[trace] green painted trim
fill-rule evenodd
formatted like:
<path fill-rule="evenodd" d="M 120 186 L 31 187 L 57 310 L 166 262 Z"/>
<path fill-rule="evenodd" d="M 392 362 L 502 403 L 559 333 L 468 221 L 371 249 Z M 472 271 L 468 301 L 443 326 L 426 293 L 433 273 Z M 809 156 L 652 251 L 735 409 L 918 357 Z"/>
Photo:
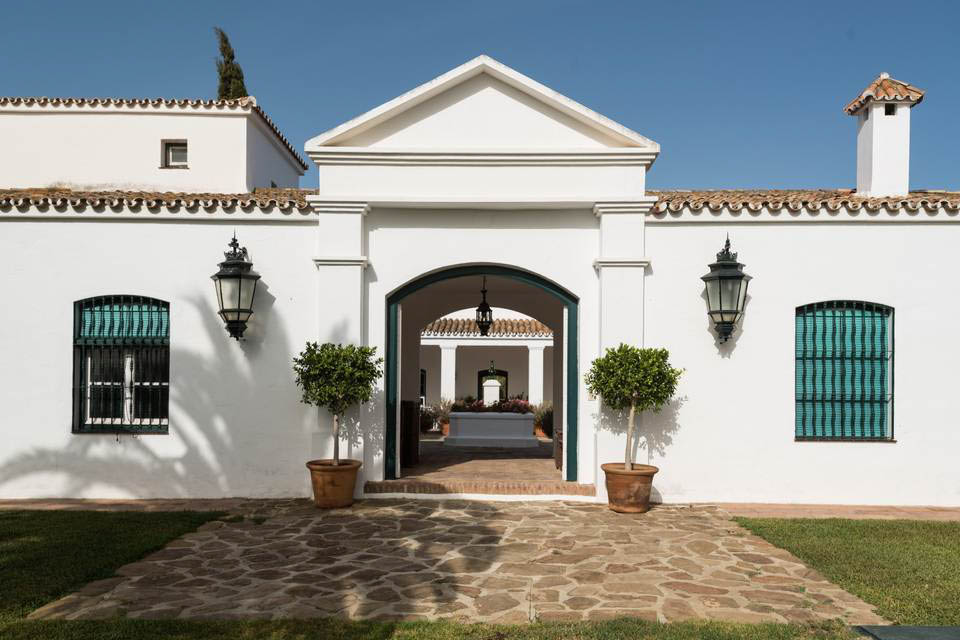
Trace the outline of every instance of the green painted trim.
<path fill-rule="evenodd" d="M 579 385 L 578 362 L 578 303 L 567 303 L 568 312 L 567 329 L 567 352 L 568 356 L 567 369 L 567 386 L 566 391 L 568 418 L 568 437 L 572 442 L 572 446 L 568 446 L 567 441 L 563 443 L 567 457 L 567 481 L 573 482 L 577 481 L 577 435 L 579 399 L 578 394 Z"/>
<path fill-rule="evenodd" d="M 566 481 L 577 482 L 579 385 L 578 352 L 578 320 L 579 298 L 553 282 L 533 273 L 516 268 L 499 265 L 468 265 L 439 270 L 420 277 L 402 286 L 387 296 L 386 323 L 387 328 L 385 384 L 386 388 L 385 452 L 384 459 L 386 480 L 397 478 L 396 441 L 396 419 L 399 393 L 398 384 L 398 305 L 407 296 L 434 283 L 454 278 L 475 275 L 497 275 L 523 282 L 547 291 L 563 302 L 568 312 L 566 343 L 567 361 L 567 434 L 563 444 L 566 455 L 567 471 Z"/>
<path fill-rule="evenodd" d="M 387 336 L 385 377 L 386 393 L 386 411 L 384 447 L 385 479 L 397 479 L 396 440 L 396 421 L 398 402 L 398 382 L 399 378 L 397 369 L 399 348 L 398 341 L 398 310 L 399 301 L 390 302 L 388 298 L 387 313 Z"/>

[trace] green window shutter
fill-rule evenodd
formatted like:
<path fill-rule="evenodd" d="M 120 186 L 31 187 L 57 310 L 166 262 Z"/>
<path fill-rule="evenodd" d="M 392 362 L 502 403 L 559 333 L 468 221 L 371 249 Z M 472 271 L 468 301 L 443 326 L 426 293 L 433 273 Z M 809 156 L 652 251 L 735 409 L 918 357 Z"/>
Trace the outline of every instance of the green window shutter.
<path fill-rule="evenodd" d="M 136 296 L 107 296 L 84 300 L 76 303 L 80 317 L 76 327 L 76 340 L 83 342 L 115 342 L 152 344 L 163 343 L 169 339 L 169 305 L 162 301 Z"/>
<path fill-rule="evenodd" d="M 795 322 L 795 390 L 796 402 L 795 435 L 796 439 L 831 440 L 887 440 L 892 438 L 893 368 L 893 309 L 884 305 L 855 301 L 830 301 L 797 307 Z"/>

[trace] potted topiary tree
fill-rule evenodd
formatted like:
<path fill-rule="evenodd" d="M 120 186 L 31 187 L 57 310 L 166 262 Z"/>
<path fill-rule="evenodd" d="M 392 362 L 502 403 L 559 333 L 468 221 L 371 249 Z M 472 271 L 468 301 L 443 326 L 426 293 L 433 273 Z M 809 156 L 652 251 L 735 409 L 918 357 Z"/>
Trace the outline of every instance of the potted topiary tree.
<path fill-rule="evenodd" d="M 627 437 L 624 463 L 608 463 L 600 465 L 605 473 L 609 507 L 619 513 L 642 513 L 648 510 L 653 476 L 660 470 L 655 466 L 633 464 L 635 419 L 638 412 L 650 410 L 657 412 L 672 399 L 683 370 L 671 367 L 667 349 L 639 348 L 620 343 L 619 347 L 607 349 L 603 356 L 594 360 L 586 378 L 587 387 L 592 394 L 600 397 L 604 404 L 616 411 L 628 410 Z"/>
<path fill-rule="evenodd" d="M 315 505 L 322 508 L 346 507 L 352 505 L 358 470 L 362 463 L 357 460 L 341 460 L 339 449 L 343 415 L 350 407 L 370 400 L 376 382 L 382 375 L 382 358 L 376 358 L 376 348 L 353 345 L 319 344 L 308 341 L 304 350 L 292 362 L 297 384 L 301 390 L 303 403 L 327 408 L 333 417 L 333 459 L 309 460 L 306 465 L 310 472 Z"/>

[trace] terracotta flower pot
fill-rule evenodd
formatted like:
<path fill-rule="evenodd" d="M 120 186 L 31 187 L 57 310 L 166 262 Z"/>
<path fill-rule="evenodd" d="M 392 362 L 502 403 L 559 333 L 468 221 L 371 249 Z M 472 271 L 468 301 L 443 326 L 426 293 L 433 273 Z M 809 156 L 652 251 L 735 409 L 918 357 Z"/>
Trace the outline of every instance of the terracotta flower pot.
<path fill-rule="evenodd" d="M 305 463 L 310 473 L 315 505 L 319 508 L 336 508 L 347 507 L 353 504 L 357 475 L 362 463 L 357 460 L 346 459 L 340 461 L 340 465 L 334 465 L 332 460 L 313 460 Z"/>
<path fill-rule="evenodd" d="M 608 494 L 608 505 L 611 510 L 620 513 L 644 513 L 650 509 L 650 497 L 653 477 L 659 470 L 657 466 L 634 464 L 632 470 L 626 471 L 624 463 L 607 463 L 601 465 L 606 477 L 606 486 Z"/>

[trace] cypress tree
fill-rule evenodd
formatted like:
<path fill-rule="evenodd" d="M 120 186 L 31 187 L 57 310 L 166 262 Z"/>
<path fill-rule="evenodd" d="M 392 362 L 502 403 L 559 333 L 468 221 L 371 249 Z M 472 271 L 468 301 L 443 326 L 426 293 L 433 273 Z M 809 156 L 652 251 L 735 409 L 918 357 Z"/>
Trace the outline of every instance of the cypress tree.
<path fill-rule="evenodd" d="M 225 32 L 218 27 L 213 28 L 218 38 L 220 57 L 216 61 L 218 76 L 218 99 L 225 100 L 241 98 L 249 95 L 244 83 L 243 71 L 235 59 L 235 53 Z"/>

